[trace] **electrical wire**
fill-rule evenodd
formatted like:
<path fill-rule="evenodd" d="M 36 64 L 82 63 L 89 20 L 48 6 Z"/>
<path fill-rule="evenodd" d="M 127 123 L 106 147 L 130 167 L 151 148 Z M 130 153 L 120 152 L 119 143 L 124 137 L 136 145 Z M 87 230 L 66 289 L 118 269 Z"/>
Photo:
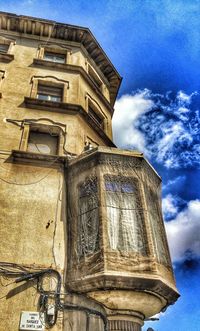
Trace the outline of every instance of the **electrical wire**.
<path fill-rule="evenodd" d="M 37 267 L 33 266 L 29 266 L 29 267 L 12 263 L 4 262 L 0 262 L 0 276 L 2 275 L 7 277 L 11 277 L 15 278 L 14 283 L 18 283 L 24 281 L 30 281 L 37 280 L 37 290 L 40 294 L 39 303 L 40 311 L 45 313 L 45 322 L 47 327 L 49 328 L 53 327 L 56 323 L 58 318 L 58 311 L 65 311 L 63 310 L 72 311 L 80 311 L 85 312 L 87 319 L 87 324 L 89 327 L 89 319 L 91 315 L 95 315 L 102 319 L 104 326 L 104 331 L 108 331 L 108 323 L 106 315 L 101 312 L 97 310 L 79 305 L 68 303 L 61 303 L 61 289 L 62 281 L 60 273 L 56 270 L 51 268 L 45 269 L 41 269 Z M 56 291 L 46 291 L 43 287 L 43 277 L 47 276 L 51 277 L 53 276 L 57 278 Z M 55 313 L 53 317 L 49 317 L 47 312 L 48 308 L 48 303 L 49 299 L 53 299 L 55 303 Z M 0 297 L 1 300 L 7 296 Z"/>
<path fill-rule="evenodd" d="M 39 183 L 43 180 L 49 176 L 49 174 L 55 169 L 50 169 L 44 176 L 37 180 L 32 182 L 26 183 L 19 183 L 10 181 L 5 179 L 1 177 L 0 176 L 0 180 L 8 184 L 17 185 L 21 186 L 34 185 Z M 57 156 L 55 160 L 48 165 L 49 167 L 53 165 L 59 158 L 61 156 L 58 156 L 58 158 Z"/>

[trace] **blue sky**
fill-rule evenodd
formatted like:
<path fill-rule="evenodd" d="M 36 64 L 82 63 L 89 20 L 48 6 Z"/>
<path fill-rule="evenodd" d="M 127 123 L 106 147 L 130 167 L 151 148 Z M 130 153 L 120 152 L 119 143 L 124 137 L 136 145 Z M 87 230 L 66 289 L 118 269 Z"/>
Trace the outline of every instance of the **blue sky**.
<path fill-rule="evenodd" d="M 146 324 L 144 331 L 150 326 L 156 331 L 167 331 L 171 330 L 182 331 L 197 331 L 200 327 L 200 307 L 199 303 L 200 289 L 199 283 L 200 269 L 200 174 L 199 170 L 200 158 L 200 136 L 199 132 L 200 122 L 200 25 L 199 21 L 200 7 L 200 0 L 113 0 L 91 1 L 71 0 L 65 1 L 45 0 L 41 1 L 37 0 L 5 1 L 0 0 L 0 10 L 21 14 L 51 19 L 57 21 L 89 27 L 123 78 L 123 80 L 115 108 L 116 109 L 113 121 L 114 138 L 118 147 L 138 149 L 144 153 L 163 178 L 163 209 L 170 248 L 176 275 L 177 285 L 182 296 L 177 303 L 160 316 L 160 321 Z"/>

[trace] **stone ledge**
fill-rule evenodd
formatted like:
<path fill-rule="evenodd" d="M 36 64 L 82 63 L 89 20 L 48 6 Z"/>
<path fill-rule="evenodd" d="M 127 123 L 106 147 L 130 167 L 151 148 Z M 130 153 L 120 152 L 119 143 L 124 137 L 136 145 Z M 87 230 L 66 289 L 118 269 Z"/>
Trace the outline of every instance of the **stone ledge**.
<path fill-rule="evenodd" d="M 24 164 L 36 165 L 51 168 L 57 168 L 63 165 L 67 162 L 67 157 L 65 156 L 53 155 L 36 153 L 25 151 L 16 150 L 12 150 L 11 157 L 12 162 Z"/>
<path fill-rule="evenodd" d="M 77 291 L 84 293 L 90 292 L 95 290 L 96 291 L 107 290 L 109 291 L 114 289 L 117 290 L 124 290 L 148 292 L 156 295 L 156 294 L 164 298 L 167 302 L 167 306 L 175 303 L 175 301 L 180 297 L 179 293 L 175 291 L 172 287 L 170 287 L 157 277 L 156 279 L 151 278 L 139 277 L 128 277 L 119 275 L 118 277 L 110 275 L 99 273 L 100 274 L 93 275 L 76 280 L 68 279 L 67 284 L 68 289 L 76 292 Z"/>
<path fill-rule="evenodd" d="M 1 53 L 0 51 L 0 62 L 3 62 L 8 63 L 14 60 L 14 55 L 13 54 Z"/>
<path fill-rule="evenodd" d="M 75 114 L 80 114 L 82 117 L 98 134 L 109 147 L 116 147 L 112 140 L 111 140 L 101 128 L 93 119 L 83 108 L 81 105 L 59 102 L 50 101 L 37 99 L 35 98 L 25 97 L 24 100 L 25 106 L 29 108 L 48 111 L 52 112 L 56 112 L 70 114 L 77 115 Z"/>

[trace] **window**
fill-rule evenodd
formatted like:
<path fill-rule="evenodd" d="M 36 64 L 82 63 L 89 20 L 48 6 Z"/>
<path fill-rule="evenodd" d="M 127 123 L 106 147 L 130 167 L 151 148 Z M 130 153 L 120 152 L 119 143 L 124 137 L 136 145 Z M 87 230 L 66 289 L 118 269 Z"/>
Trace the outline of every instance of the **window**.
<path fill-rule="evenodd" d="M 53 134 L 44 132 L 32 131 L 30 131 L 28 141 L 27 151 L 35 153 L 38 153 L 55 155 L 58 153 L 58 135 Z"/>
<path fill-rule="evenodd" d="M 66 61 L 66 55 L 64 54 L 55 53 L 46 51 L 44 53 L 44 58 L 43 58 L 44 60 L 58 63 L 65 63 Z"/>
<path fill-rule="evenodd" d="M 38 85 L 37 96 L 38 99 L 43 100 L 58 102 L 61 102 L 63 97 L 63 88 L 59 87 L 57 87 L 50 85 L 44 85 L 39 83 Z"/>
<path fill-rule="evenodd" d="M 104 119 L 100 114 L 100 113 L 95 110 L 89 105 L 88 109 L 88 113 L 91 118 L 92 118 L 97 125 L 103 129 L 104 129 Z"/>
<path fill-rule="evenodd" d="M 7 53 L 9 48 L 9 44 L 0 44 L 0 52 L 3 53 Z"/>
<path fill-rule="evenodd" d="M 90 77 L 98 88 L 101 89 L 102 87 L 102 82 L 101 80 L 93 68 L 88 64 L 88 73 Z"/>
<path fill-rule="evenodd" d="M 139 253 L 143 255 L 147 254 L 145 243 L 145 238 L 144 221 L 141 200 L 138 184 L 136 179 L 127 177 L 106 175 L 104 178 L 105 184 L 105 195 L 106 205 L 108 224 L 108 234 L 110 246 L 111 249 L 116 250 L 130 252 L 130 251 Z"/>
<path fill-rule="evenodd" d="M 78 214 L 79 229 L 78 234 L 79 232 L 78 247 L 78 253 L 79 257 L 86 256 L 94 253 L 98 250 L 99 246 L 99 225 L 98 206 L 97 183 L 97 179 L 98 178 L 94 177 L 89 178 L 83 183 L 79 187 L 79 216 Z"/>
<path fill-rule="evenodd" d="M 14 54 L 11 53 L 13 46 L 15 43 L 15 41 L 10 39 L 2 38 L 0 35 L 0 62 L 5 62 L 7 63 L 13 60 L 14 58 Z"/>
<path fill-rule="evenodd" d="M 159 204 L 159 198 L 156 192 L 152 190 L 149 186 L 145 185 L 145 191 L 147 204 L 148 214 L 150 222 L 151 230 L 153 235 L 153 239 L 155 250 L 155 252 L 158 262 L 165 265 L 170 266 L 171 264 L 168 248 L 168 247 L 165 236 L 164 227 L 162 220 L 161 207 Z"/>

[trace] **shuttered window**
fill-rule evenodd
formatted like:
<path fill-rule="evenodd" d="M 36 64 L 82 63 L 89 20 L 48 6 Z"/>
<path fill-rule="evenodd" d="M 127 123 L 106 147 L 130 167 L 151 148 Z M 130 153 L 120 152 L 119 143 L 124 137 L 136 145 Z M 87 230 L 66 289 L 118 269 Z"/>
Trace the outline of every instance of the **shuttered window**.
<path fill-rule="evenodd" d="M 39 84 L 38 86 L 37 97 L 38 99 L 43 100 L 53 101 L 60 102 L 62 101 L 63 93 L 63 89 L 59 87 L 45 85 Z"/>

